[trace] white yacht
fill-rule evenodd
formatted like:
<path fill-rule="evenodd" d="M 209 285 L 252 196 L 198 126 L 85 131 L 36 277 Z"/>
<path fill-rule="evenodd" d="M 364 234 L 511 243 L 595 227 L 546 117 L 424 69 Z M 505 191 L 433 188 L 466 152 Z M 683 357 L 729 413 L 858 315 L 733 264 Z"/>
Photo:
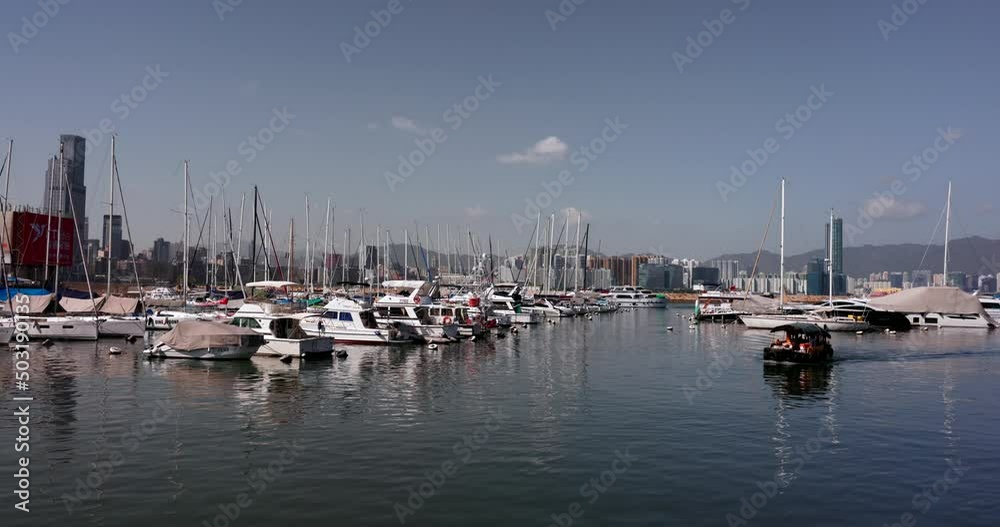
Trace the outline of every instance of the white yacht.
<path fill-rule="evenodd" d="M 212 360 L 249 360 L 265 343 L 264 336 L 251 329 L 215 322 L 183 320 L 143 352 L 149 358 L 170 358 Z"/>
<path fill-rule="evenodd" d="M 300 327 L 301 317 L 274 304 L 246 302 L 240 307 L 229 322 L 231 325 L 250 329 L 264 336 L 265 342 L 258 351 L 259 355 L 283 357 L 287 356 L 302 358 L 329 356 L 333 353 L 334 336 L 312 336 Z"/>
<path fill-rule="evenodd" d="M 323 312 L 300 314 L 300 326 L 307 334 L 315 336 L 331 336 L 341 343 L 370 344 L 402 344 L 412 342 L 417 335 L 408 326 L 395 321 L 384 328 L 380 328 L 373 310 L 365 307 L 351 298 L 335 297 L 324 307 Z"/>
<path fill-rule="evenodd" d="M 889 295 L 870 299 L 868 304 L 874 307 L 903 314 L 912 326 L 921 326 L 941 328 L 993 329 L 998 323 L 989 315 L 979 298 L 953 287 L 918 287 L 900 291 Z"/>
<path fill-rule="evenodd" d="M 492 284 L 486 291 L 484 296 L 493 307 L 494 312 L 501 315 L 506 315 L 513 324 L 536 324 L 541 323 L 545 315 L 541 312 L 527 309 L 523 302 L 520 285 L 511 283 Z"/>
<path fill-rule="evenodd" d="M 621 307 L 654 308 L 667 308 L 667 298 L 657 295 L 647 289 L 630 286 L 616 286 L 602 296 L 610 301 L 615 303 Z"/>
<path fill-rule="evenodd" d="M 996 297 L 980 296 L 979 300 L 987 314 L 996 321 L 1000 321 L 1000 298 Z"/>
<path fill-rule="evenodd" d="M 741 316 L 751 314 L 748 312 L 739 310 L 733 307 L 734 302 L 738 302 L 746 299 L 748 295 L 744 292 L 732 291 L 707 291 L 699 295 L 695 302 L 694 317 L 696 321 L 725 322 L 738 320 Z"/>
<path fill-rule="evenodd" d="M 453 322 L 449 324 L 437 324 L 430 318 L 428 310 L 432 304 L 431 297 L 436 288 L 433 283 L 417 280 L 394 280 L 382 282 L 384 287 L 401 290 L 399 293 L 385 295 L 376 300 L 373 305 L 380 327 L 388 329 L 395 321 L 410 327 L 421 341 L 433 343 L 453 342 L 459 338 L 458 325 Z"/>

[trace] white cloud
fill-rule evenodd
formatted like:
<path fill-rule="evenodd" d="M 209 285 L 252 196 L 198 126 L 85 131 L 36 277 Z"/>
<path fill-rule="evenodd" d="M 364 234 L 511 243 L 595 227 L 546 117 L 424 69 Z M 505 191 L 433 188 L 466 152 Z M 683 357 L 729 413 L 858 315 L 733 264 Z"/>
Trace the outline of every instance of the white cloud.
<path fill-rule="evenodd" d="M 474 207 L 469 207 L 464 209 L 465 215 L 471 218 L 480 218 L 486 215 L 488 211 L 478 204 Z"/>
<path fill-rule="evenodd" d="M 589 221 L 591 218 L 591 214 L 587 211 L 573 207 L 568 207 L 560 210 L 560 211 L 557 217 L 560 215 L 564 217 L 568 214 L 570 218 L 571 223 L 577 220 L 578 216 L 582 215 L 582 221 Z"/>
<path fill-rule="evenodd" d="M 392 126 L 398 130 L 419 135 L 424 135 L 428 132 L 425 128 L 421 127 L 414 121 L 408 118 L 400 116 L 393 116 L 391 120 Z"/>
<path fill-rule="evenodd" d="M 923 214 L 927 211 L 927 206 L 923 202 L 915 201 L 907 201 L 896 197 L 892 202 L 887 205 L 877 198 L 872 198 L 864 203 L 864 210 L 868 212 L 872 217 L 898 220 L 902 220 L 914 218 Z"/>
<path fill-rule="evenodd" d="M 530 148 L 523 151 L 499 155 L 497 158 L 498 162 L 506 164 L 541 164 L 565 158 L 569 149 L 568 145 L 556 136 L 550 136 L 536 143 Z"/>

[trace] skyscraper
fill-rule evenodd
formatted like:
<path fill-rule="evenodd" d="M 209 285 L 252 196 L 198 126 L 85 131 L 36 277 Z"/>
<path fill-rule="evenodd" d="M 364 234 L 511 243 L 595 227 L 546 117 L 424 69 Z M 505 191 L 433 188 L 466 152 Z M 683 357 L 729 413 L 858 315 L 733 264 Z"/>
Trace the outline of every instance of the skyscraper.
<path fill-rule="evenodd" d="M 830 224 L 826 222 L 824 232 L 824 251 L 827 259 L 832 261 L 832 277 L 827 278 L 833 280 L 833 284 L 834 294 L 841 295 L 846 292 L 846 281 L 843 263 L 843 222 L 842 218 L 834 218 L 832 232 L 833 236 L 832 251 L 831 255 L 830 230 Z"/>
<path fill-rule="evenodd" d="M 60 135 L 60 142 L 62 153 L 62 166 L 60 166 L 60 158 L 58 154 L 49 160 L 45 177 L 45 185 L 41 209 L 47 212 L 51 209 L 52 214 L 68 217 L 75 217 L 79 232 L 79 237 L 86 240 L 89 236 L 86 212 L 85 159 L 86 141 L 83 137 L 72 135 Z M 85 259 L 80 253 L 79 245 L 75 244 L 73 261 L 74 267 Z"/>
<path fill-rule="evenodd" d="M 110 216 L 106 214 L 103 215 L 102 246 L 106 252 L 109 248 L 112 252 L 112 257 L 117 258 L 122 258 L 127 256 L 123 245 L 122 228 L 122 216 L 118 215 Z"/>

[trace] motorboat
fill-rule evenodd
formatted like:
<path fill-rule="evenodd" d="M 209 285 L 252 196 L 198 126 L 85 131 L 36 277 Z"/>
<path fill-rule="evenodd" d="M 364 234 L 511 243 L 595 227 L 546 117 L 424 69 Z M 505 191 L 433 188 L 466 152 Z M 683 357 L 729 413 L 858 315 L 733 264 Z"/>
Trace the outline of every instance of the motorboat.
<path fill-rule="evenodd" d="M 647 289 L 630 286 L 617 286 L 612 288 L 609 292 L 603 294 L 603 297 L 615 303 L 621 307 L 640 308 L 667 308 L 667 300 L 664 296 L 658 295 Z"/>
<path fill-rule="evenodd" d="M 916 287 L 869 300 L 868 304 L 879 309 L 904 314 L 912 326 L 943 328 L 989 329 L 997 327 L 997 322 L 992 318 L 979 298 L 954 287 Z"/>
<path fill-rule="evenodd" d="M 193 320 L 183 320 L 177 323 L 175 327 L 161 337 L 149 348 L 145 349 L 143 353 L 149 358 L 169 358 L 211 360 L 249 360 L 265 343 L 265 337 L 252 329 L 216 322 Z"/>
<path fill-rule="evenodd" d="M 987 314 L 996 321 L 1000 321 L 1000 297 L 994 296 L 978 296 L 979 300 Z"/>
<path fill-rule="evenodd" d="M 372 309 L 365 306 L 350 298 L 336 296 L 325 305 L 322 312 L 300 314 L 300 327 L 308 334 L 314 336 L 332 336 L 340 343 L 369 344 L 404 344 L 420 338 L 411 330 L 409 326 L 396 321 L 390 323 L 381 328 Z"/>
<path fill-rule="evenodd" d="M 526 309 L 521 294 L 521 284 L 504 283 L 491 285 L 486 291 L 484 297 L 492 304 L 494 313 L 505 315 L 515 324 L 540 324 L 546 315 L 538 311 Z"/>
<path fill-rule="evenodd" d="M 460 305 L 432 304 L 428 309 L 428 315 L 434 322 L 445 325 L 453 323 L 458 325 L 459 335 L 463 337 L 470 337 L 482 335 L 484 329 L 479 316 L 472 316 L 468 307 Z"/>
<path fill-rule="evenodd" d="M 384 287 L 398 290 L 397 293 L 385 294 L 373 302 L 376 318 L 380 327 L 388 329 L 395 322 L 406 325 L 415 333 L 420 341 L 435 343 L 453 342 L 459 339 L 459 329 L 457 323 L 437 324 L 430 318 L 428 310 L 433 303 L 431 298 L 436 289 L 434 283 L 418 280 L 391 280 L 383 282 Z"/>
<path fill-rule="evenodd" d="M 749 296 L 745 292 L 727 291 L 706 291 L 698 296 L 695 302 L 694 315 L 695 320 L 701 322 L 726 322 L 737 321 L 742 316 L 752 314 L 733 307 L 734 302 L 745 300 Z"/>
<path fill-rule="evenodd" d="M 833 349 L 829 342 L 830 334 L 818 325 L 807 323 L 793 323 L 774 327 L 771 332 L 785 331 L 785 339 L 776 339 L 763 349 L 763 360 L 768 361 L 802 363 L 819 363 L 830 362 L 833 357 Z"/>
<path fill-rule="evenodd" d="M 302 317 L 274 304 L 264 303 L 248 302 L 236 311 L 229 323 L 235 326 L 250 329 L 264 336 L 265 342 L 258 351 L 258 355 L 282 357 L 289 356 L 295 358 L 328 357 L 333 353 L 334 339 L 333 335 L 317 336 L 309 335 L 300 325 Z"/>

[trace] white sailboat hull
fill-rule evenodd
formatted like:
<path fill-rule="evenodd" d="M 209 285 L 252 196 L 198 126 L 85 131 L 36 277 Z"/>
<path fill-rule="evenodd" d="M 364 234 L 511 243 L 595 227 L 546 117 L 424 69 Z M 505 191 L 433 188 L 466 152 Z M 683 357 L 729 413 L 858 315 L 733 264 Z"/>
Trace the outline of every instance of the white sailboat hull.
<path fill-rule="evenodd" d="M 98 340 L 98 325 L 96 320 L 91 320 L 68 317 L 25 317 L 16 320 L 28 322 L 27 336 L 33 340 Z"/>

